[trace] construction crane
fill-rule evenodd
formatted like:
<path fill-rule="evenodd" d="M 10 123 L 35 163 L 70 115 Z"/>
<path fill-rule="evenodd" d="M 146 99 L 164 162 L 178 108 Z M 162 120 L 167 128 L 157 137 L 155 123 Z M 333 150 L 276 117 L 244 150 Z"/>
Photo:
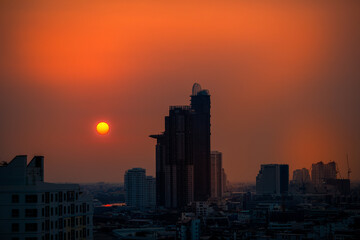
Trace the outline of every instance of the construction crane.
<path fill-rule="evenodd" d="M 347 176 L 350 181 L 350 178 L 351 170 L 349 166 L 348 154 L 346 154 L 347 158 L 347 165 L 348 169 L 347 174 L 349 176 Z"/>

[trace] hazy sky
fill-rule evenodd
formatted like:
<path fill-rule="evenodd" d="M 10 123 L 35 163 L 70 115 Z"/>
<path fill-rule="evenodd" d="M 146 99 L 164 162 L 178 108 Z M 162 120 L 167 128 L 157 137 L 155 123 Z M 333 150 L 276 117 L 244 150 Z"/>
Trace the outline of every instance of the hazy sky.
<path fill-rule="evenodd" d="M 124 170 L 135 167 L 144 167 L 153 176 L 155 165 L 155 140 L 147 136 L 164 131 L 164 117 L 168 112 L 168 105 L 189 105 L 192 84 L 196 81 L 211 92 L 212 149 L 223 152 L 223 164 L 230 181 L 254 181 L 261 163 L 289 163 L 291 172 L 297 168 L 310 168 L 312 162 L 335 160 L 338 164 L 342 178 L 347 176 L 346 153 L 348 153 L 353 179 L 360 179 L 360 1 L 198 1 L 114 1 L 24 1 L 2 0 L 0 4 L 0 161 L 10 161 L 15 155 L 26 154 L 31 158 L 35 154 L 45 156 L 45 180 L 59 182 L 90 182 L 101 181 L 122 182 Z M 96 123 L 103 120 L 110 124 L 110 135 L 100 136 L 95 131 Z"/>

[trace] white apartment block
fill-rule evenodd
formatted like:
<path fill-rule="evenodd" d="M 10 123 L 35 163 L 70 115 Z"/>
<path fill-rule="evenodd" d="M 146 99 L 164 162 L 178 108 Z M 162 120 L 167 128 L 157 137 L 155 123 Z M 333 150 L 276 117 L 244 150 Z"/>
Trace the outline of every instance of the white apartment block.
<path fill-rule="evenodd" d="M 93 213 L 92 198 L 81 192 L 78 184 L 62 184 L 48 183 L 44 182 L 44 158 L 41 156 L 35 156 L 27 166 L 27 156 L 17 156 L 7 165 L 0 166 L 0 240 L 66 240 L 93 239 Z"/>

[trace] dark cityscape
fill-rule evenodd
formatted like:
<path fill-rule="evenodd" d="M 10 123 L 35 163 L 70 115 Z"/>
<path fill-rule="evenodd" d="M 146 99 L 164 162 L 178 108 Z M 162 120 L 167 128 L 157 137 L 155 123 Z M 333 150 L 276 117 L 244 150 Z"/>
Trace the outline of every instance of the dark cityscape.
<path fill-rule="evenodd" d="M 360 239 L 360 101 L 359 40 L 360 4 L 323 2 L 261 3 L 217 1 L 205 3 L 131 1 L 35 1 L 31 3 L 21 0 L 0 3 L 0 74 L 0 240 L 153 240 L 158 239 L 179 240 L 343 240 Z"/>

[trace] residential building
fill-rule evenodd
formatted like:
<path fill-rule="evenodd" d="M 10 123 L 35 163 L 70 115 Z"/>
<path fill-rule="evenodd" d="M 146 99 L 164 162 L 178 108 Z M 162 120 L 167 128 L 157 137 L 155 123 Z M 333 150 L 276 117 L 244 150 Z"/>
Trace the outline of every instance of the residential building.
<path fill-rule="evenodd" d="M 337 177 L 337 169 L 335 161 L 334 163 L 333 161 L 326 164 L 324 164 L 321 160 L 320 162 L 313 164 L 312 163 L 311 175 L 311 179 L 314 185 L 317 186 L 318 186 L 324 183 L 326 180 L 331 179 L 336 179 Z"/>
<path fill-rule="evenodd" d="M 44 182 L 44 156 L 35 156 L 27 165 L 27 155 L 21 155 L 14 158 L 11 162 L 6 165 L 0 166 L 0 233 L 1 239 L 8 240 L 59 240 L 82 239 L 93 239 L 93 212 L 92 197 L 81 192 L 78 184 L 57 184 Z"/>

